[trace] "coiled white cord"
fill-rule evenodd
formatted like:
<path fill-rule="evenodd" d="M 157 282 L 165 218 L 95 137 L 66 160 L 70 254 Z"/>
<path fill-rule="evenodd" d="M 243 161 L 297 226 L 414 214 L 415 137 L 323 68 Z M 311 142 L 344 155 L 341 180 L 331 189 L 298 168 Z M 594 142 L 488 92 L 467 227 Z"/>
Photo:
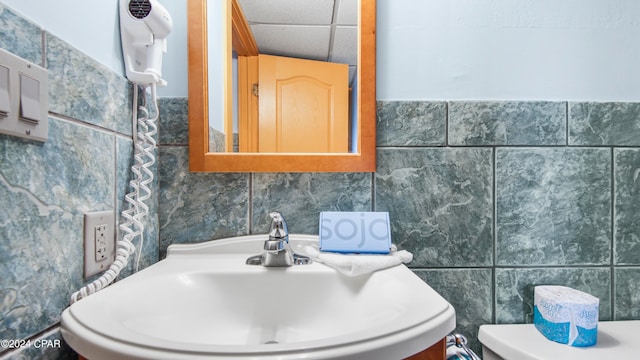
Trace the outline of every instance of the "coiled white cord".
<path fill-rule="evenodd" d="M 129 184 L 132 190 L 125 197 L 127 209 L 122 211 L 122 216 L 126 221 L 118 226 L 124 235 L 116 244 L 116 253 L 115 260 L 105 272 L 98 278 L 71 295 L 71 304 L 98 291 L 112 283 L 127 264 L 130 255 L 134 254 L 136 248 L 133 241 L 136 237 L 140 238 L 137 257 L 134 271 L 138 272 L 144 238 L 144 226 L 143 221 L 149 211 L 149 206 L 144 202 L 151 197 L 151 190 L 148 185 L 153 182 L 154 176 L 150 168 L 156 161 L 154 153 L 156 146 L 155 136 L 157 132 L 156 122 L 159 116 L 157 101 L 156 85 L 151 83 L 151 100 L 153 108 L 153 116 L 149 118 L 149 112 L 145 106 L 138 106 L 138 85 L 134 83 L 133 110 L 133 118 L 132 122 L 134 146 L 134 163 L 131 169 L 133 177 Z M 143 91 L 143 96 L 146 96 L 146 91 Z M 139 110 L 143 115 L 138 115 Z"/>

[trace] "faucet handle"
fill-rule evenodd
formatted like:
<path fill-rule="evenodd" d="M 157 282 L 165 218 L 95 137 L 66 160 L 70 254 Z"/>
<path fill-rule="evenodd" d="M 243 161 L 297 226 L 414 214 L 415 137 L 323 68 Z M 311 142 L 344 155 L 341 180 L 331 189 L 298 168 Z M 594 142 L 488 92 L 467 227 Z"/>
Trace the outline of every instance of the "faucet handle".
<path fill-rule="evenodd" d="M 288 230 L 287 225 L 284 218 L 280 212 L 272 212 L 268 215 L 273 219 L 270 226 L 269 236 L 269 240 L 283 240 L 288 243 Z"/>
<path fill-rule="evenodd" d="M 264 244 L 263 249 L 267 251 L 273 251 L 278 252 L 286 249 L 285 244 L 286 242 L 281 239 L 273 239 L 269 238 L 271 239 L 264 242 Z"/>

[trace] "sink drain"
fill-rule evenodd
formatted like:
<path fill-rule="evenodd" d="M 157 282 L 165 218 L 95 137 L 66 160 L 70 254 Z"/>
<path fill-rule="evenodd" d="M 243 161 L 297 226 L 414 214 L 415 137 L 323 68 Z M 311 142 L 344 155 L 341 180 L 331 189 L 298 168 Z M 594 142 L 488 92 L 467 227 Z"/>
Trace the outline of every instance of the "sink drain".
<path fill-rule="evenodd" d="M 280 342 L 273 340 L 272 341 L 268 341 L 263 344 L 277 344 Z"/>

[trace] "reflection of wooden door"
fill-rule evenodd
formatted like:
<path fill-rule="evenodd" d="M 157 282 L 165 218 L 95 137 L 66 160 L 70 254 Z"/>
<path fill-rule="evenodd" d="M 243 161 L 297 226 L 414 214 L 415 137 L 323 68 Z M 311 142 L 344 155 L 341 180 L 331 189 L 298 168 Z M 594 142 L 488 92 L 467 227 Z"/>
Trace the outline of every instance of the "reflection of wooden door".
<path fill-rule="evenodd" d="M 348 65 L 266 55 L 259 55 L 259 152 L 348 152 L 349 123 L 348 118 Z"/>

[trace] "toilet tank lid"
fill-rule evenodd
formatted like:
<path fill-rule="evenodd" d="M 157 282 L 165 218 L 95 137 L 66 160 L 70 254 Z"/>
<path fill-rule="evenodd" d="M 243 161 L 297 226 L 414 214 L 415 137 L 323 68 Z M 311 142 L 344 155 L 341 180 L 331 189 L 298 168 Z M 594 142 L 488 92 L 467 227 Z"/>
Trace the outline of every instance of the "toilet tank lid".
<path fill-rule="evenodd" d="M 531 324 L 510 324 L 482 325 L 479 330 L 478 339 L 484 346 L 506 360 L 539 360 L 568 359 L 593 360 L 635 358 L 640 351 L 640 342 L 638 342 L 638 334 L 640 334 L 640 320 L 633 320 L 629 321 L 599 321 L 598 326 L 598 336 L 596 345 L 589 347 L 580 348 L 554 342 L 547 339 Z"/>

